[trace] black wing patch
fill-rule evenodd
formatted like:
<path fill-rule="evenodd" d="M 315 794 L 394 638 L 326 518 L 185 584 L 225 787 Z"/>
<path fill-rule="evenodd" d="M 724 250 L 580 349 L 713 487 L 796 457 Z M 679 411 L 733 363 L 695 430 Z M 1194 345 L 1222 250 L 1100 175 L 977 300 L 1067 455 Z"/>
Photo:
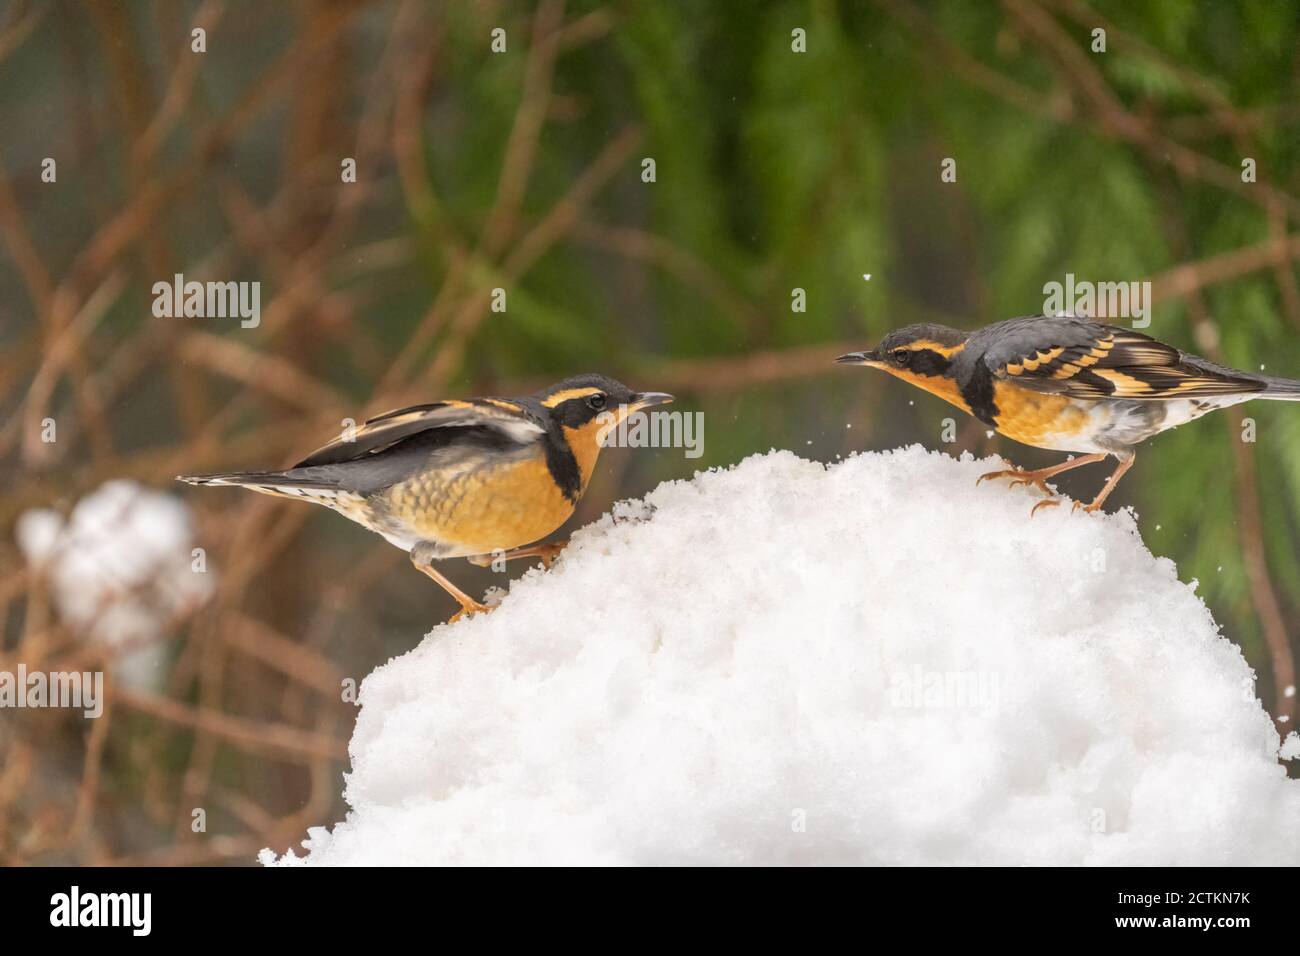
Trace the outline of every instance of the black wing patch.
<path fill-rule="evenodd" d="M 351 435 L 346 434 L 318 449 L 293 467 L 300 468 L 354 461 L 386 450 L 398 442 L 433 429 L 463 427 L 487 429 L 520 444 L 541 439 L 545 433 L 544 428 L 532 419 L 526 409 L 517 403 L 498 399 L 480 399 L 472 401 L 447 401 L 413 406 L 388 412 L 368 420 Z"/>

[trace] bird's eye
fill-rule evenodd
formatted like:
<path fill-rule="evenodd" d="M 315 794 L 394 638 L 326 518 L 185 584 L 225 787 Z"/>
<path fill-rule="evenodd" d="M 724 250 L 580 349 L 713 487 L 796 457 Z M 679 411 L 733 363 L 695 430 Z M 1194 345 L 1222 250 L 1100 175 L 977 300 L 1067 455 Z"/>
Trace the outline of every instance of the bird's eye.
<path fill-rule="evenodd" d="M 607 400 L 605 395 L 601 393 L 597 393 L 587 397 L 586 402 L 589 407 L 596 411 L 602 410 L 606 405 Z"/>
<path fill-rule="evenodd" d="M 895 362 L 900 365 L 906 365 L 910 354 L 909 350 L 903 349 L 898 349 L 893 352 L 892 356 Z"/>

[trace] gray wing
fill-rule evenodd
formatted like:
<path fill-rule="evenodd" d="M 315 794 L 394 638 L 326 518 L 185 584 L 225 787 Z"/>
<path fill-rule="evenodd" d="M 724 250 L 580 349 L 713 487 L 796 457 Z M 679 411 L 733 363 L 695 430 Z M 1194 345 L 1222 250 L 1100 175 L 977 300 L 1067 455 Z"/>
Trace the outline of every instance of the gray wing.
<path fill-rule="evenodd" d="M 368 420 L 351 435 L 346 434 L 316 450 L 293 467 L 298 469 L 356 461 L 373 456 L 417 435 L 441 429 L 473 429 L 511 443 L 528 444 L 541 439 L 546 431 L 520 403 L 499 399 L 479 399 L 472 401 L 447 401 L 409 407 L 392 411 Z"/>
<path fill-rule="evenodd" d="M 1076 317 L 1038 317 L 1015 318 L 989 327 L 973 336 L 967 348 L 974 350 L 995 378 L 1011 381 L 1028 389 L 1086 399 L 1119 398 L 1173 399 L 1178 398 L 1202 398 L 1263 390 L 1263 383 L 1249 375 L 1214 365 L 1135 331 Z"/>

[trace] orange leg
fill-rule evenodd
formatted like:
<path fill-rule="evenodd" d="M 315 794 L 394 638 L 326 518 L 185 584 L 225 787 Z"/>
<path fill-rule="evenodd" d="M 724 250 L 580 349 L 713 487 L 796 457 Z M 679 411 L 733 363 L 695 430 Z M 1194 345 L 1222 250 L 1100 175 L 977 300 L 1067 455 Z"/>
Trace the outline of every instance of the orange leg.
<path fill-rule="evenodd" d="M 1111 492 L 1120 479 L 1131 467 L 1135 460 L 1135 453 L 1130 452 L 1128 457 L 1120 460 L 1119 464 L 1109 477 L 1098 495 L 1089 504 L 1085 505 L 1075 501 L 1071 510 L 1082 510 L 1088 513 L 1094 512 L 1100 509 Z M 1049 499 L 1037 503 L 1031 511 L 1031 515 L 1041 507 L 1050 506 L 1055 506 L 1060 503 L 1055 499 Z"/>
<path fill-rule="evenodd" d="M 1136 457 L 1135 453 L 1130 453 L 1128 458 L 1122 460 L 1093 501 L 1085 506 L 1081 506 L 1084 511 L 1089 513 L 1099 510 L 1113 489 L 1120 479 L 1134 463 Z"/>
<path fill-rule="evenodd" d="M 550 568 L 568 543 L 568 539 L 547 544 L 536 544 L 507 551 L 497 554 L 486 554 L 466 557 L 469 562 L 480 567 L 490 567 L 497 558 L 508 561 L 521 558 L 534 557 L 540 557 L 545 568 Z"/>
<path fill-rule="evenodd" d="M 420 571 L 437 583 L 461 605 L 461 610 L 451 617 L 448 623 L 455 622 L 466 614 L 483 613 L 491 611 L 492 607 L 477 601 L 464 592 L 433 567 L 431 563 L 419 561 L 413 558 L 412 563 Z"/>
<path fill-rule="evenodd" d="M 1046 483 L 1047 479 L 1064 472 L 1084 465 L 1104 460 L 1107 456 L 1103 452 L 1077 457 L 1055 466 L 1031 471 L 1017 468 L 986 473 L 977 480 L 977 484 L 987 479 L 1009 478 L 1013 487 L 1020 485 L 1033 485 L 1048 496 L 1052 494 Z"/>

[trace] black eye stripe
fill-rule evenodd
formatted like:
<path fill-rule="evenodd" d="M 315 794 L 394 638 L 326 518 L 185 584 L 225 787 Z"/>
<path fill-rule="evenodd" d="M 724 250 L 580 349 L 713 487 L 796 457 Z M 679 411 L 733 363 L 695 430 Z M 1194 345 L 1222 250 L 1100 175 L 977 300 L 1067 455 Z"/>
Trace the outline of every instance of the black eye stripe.
<path fill-rule="evenodd" d="M 910 351 L 908 358 L 907 366 L 916 373 L 924 375 L 941 375 L 946 373 L 950 367 L 951 361 L 936 351 L 924 348 Z"/>

